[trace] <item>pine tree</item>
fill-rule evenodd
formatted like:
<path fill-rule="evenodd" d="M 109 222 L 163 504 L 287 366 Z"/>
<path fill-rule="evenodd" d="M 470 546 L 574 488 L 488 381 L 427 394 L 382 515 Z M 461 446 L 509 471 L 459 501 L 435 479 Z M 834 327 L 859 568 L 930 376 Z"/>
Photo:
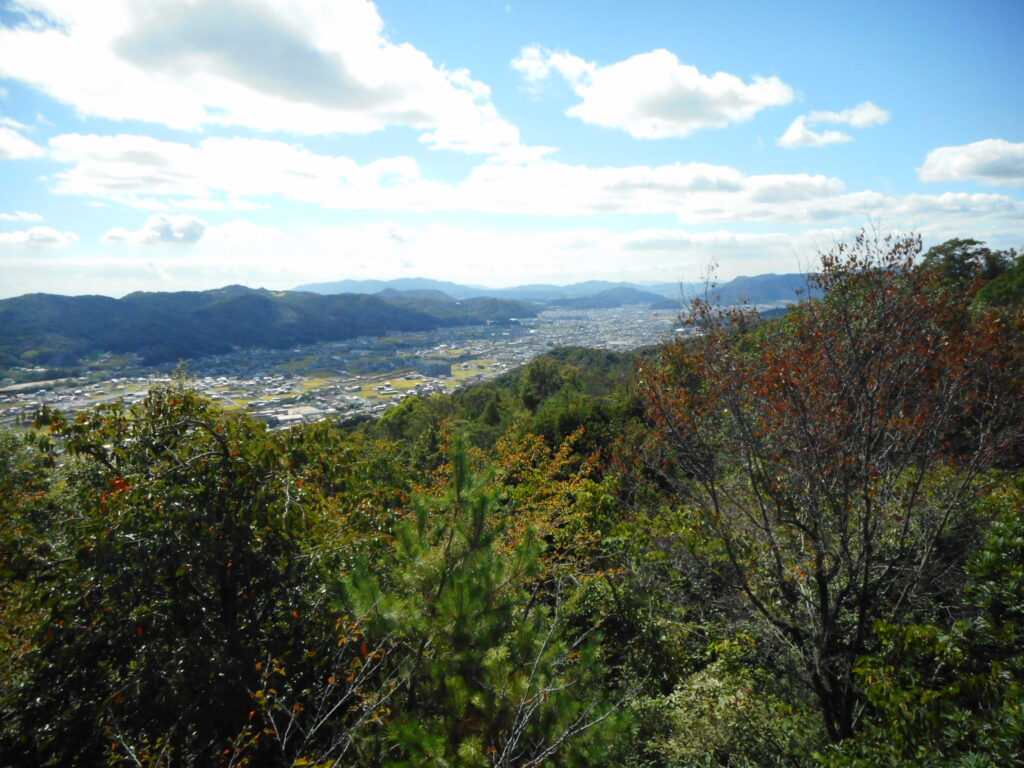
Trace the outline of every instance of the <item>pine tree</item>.
<path fill-rule="evenodd" d="M 603 673 L 598 635 L 570 629 L 559 614 L 560 587 L 539 581 L 541 544 L 532 537 L 510 549 L 503 548 L 501 530 L 492 523 L 494 500 L 472 476 L 463 442 L 457 440 L 451 461 L 451 485 L 440 504 L 421 503 L 411 517 L 396 528 L 393 551 L 374 568 L 368 563 L 348 581 L 346 597 L 365 618 L 370 645 L 385 637 L 402 647 L 400 681 L 390 701 L 391 712 L 385 738 L 362 744 L 363 759 L 391 766 L 451 765 L 456 766 L 531 766 L 549 760 L 556 764 L 585 764 L 617 730 L 611 727 L 616 711 L 601 683 Z"/>

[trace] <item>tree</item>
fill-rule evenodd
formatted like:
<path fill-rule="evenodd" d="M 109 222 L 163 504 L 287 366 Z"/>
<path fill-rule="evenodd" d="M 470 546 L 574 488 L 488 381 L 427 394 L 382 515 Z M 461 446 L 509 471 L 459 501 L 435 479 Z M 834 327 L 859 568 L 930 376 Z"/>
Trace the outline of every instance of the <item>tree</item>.
<path fill-rule="evenodd" d="M 519 394 L 520 399 L 525 407 L 532 412 L 546 399 L 566 387 L 572 385 L 575 371 L 572 366 L 562 366 L 554 359 L 549 356 L 542 356 L 530 362 L 523 370 L 520 377 Z"/>
<path fill-rule="evenodd" d="M 1006 315 L 970 315 L 965 297 L 942 284 L 934 270 L 915 267 L 921 241 L 914 237 L 873 240 L 863 235 L 823 255 L 821 273 L 813 280 L 825 296 L 796 306 L 783 321 L 758 328 L 750 315 L 695 302 L 691 319 L 703 331 L 699 338 L 670 343 L 658 363 L 640 372 L 649 414 L 661 441 L 659 472 L 691 514 L 692 536 L 704 542 L 705 556 L 719 559 L 753 610 L 798 656 L 803 681 L 815 697 L 829 735 L 834 741 L 853 735 L 865 697 L 853 674 L 855 661 L 874 647 L 873 622 L 939 603 L 957 587 L 956 574 L 972 532 L 970 492 L 981 470 L 1021 437 L 1020 384 L 1024 380 L 1020 326 L 1008 327 Z"/>
<path fill-rule="evenodd" d="M 419 505 L 414 515 L 395 527 L 393 549 L 376 564 L 365 563 L 344 583 L 342 598 L 355 615 L 365 617 L 364 630 L 371 646 L 392 645 L 391 659 L 397 665 L 389 697 L 386 736 L 363 743 L 360 753 L 361 762 L 398 766 L 409 765 L 500 766 L 588 764 L 609 749 L 618 730 L 613 727 L 618 706 L 605 689 L 599 639 L 593 631 L 573 631 L 561 615 L 561 588 L 541 582 L 541 544 L 529 536 L 504 550 L 500 528 L 494 523 L 494 500 L 471 475 L 464 443 L 456 439 L 451 460 L 451 485 L 440 503 Z"/>
<path fill-rule="evenodd" d="M 1024 548 L 1023 487 L 998 489 L 1000 513 L 992 525 L 981 548 L 969 559 L 961 618 L 953 624 L 882 622 L 875 628 L 880 640 L 879 652 L 860 660 L 855 671 L 873 707 L 863 733 L 825 753 L 826 764 L 838 768 L 865 768 L 880 765 L 908 768 L 925 763 L 931 765 L 992 767 L 1024 763 Z"/>
<path fill-rule="evenodd" d="M 180 382 L 154 390 L 140 406 L 109 405 L 69 420 L 56 413 L 46 417 L 70 455 L 46 491 L 51 512 L 46 546 L 34 554 L 29 578 L 35 587 L 34 623 L 13 660 L 15 685 L 4 693 L 4 755 L 18 765 L 95 765 L 120 758 L 132 762 L 162 756 L 182 764 L 210 764 L 244 728 L 262 675 L 256 666 L 268 656 L 285 660 L 301 680 L 304 659 L 318 611 L 304 535 L 310 522 L 301 489 L 279 444 L 255 421 L 225 415 Z"/>
<path fill-rule="evenodd" d="M 1024 301 L 1024 254 L 1014 253 L 1015 261 L 1014 265 L 994 279 L 984 285 L 978 292 L 976 300 L 980 305 L 1010 307 L 1019 307 Z"/>
<path fill-rule="evenodd" d="M 973 239 L 955 238 L 930 248 L 925 254 L 922 261 L 924 267 L 937 269 L 945 278 L 961 288 L 969 288 L 976 279 L 985 282 L 993 280 L 1010 268 L 1015 254 L 1011 251 L 992 250 L 979 241 Z"/>

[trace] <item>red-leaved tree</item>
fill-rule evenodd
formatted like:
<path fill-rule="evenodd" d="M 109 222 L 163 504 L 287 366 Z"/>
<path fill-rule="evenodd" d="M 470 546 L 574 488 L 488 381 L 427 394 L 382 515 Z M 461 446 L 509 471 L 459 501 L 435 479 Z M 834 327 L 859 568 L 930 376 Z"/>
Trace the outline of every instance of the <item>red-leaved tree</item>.
<path fill-rule="evenodd" d="M 915 266 L 922 246 L 917 236 L 875 239 L 863 234 L 851 245 L 840 245 L 822 256 L 821 271 L 810 280 L 824 295 L 797 305 L 782 321 L 761 326 L 750 311 L 721 310 L 703 300 L 694 303 L 689 320 L 699 334 L 672 342 L 640 376 L 648 412 L 659 440 L 657 470 L 676 488 L 698 531 L 752 607 L 793 650 L 831 738 L 837 740 L 853 734 L 864 700 L 851 673 L 856 660 L 872 648 L 874 621 L 910 613 L 956 588 L 956 574 L 972 532 L 969 510 L 980 472 L 1021 445 L 1022 313 L 971 313 L 968 296 L 958 295 L 932 271 Z"/>

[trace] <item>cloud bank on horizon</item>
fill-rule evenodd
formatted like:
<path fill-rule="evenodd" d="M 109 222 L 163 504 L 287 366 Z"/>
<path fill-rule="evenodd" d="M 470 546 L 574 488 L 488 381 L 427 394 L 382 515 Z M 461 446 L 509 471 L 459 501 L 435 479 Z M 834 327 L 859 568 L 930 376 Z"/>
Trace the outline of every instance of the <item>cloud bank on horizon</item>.
<path fill-rule="evenodd" d="M 716 262 L 721 276 L 813 268 L 814 253 L 866 226 L 922 232 L 931 243 L 962 235 L 1003 247 L 1024 245 L 1024 109 L 1013 95 L 1014 29 L 1024 28 L 1024 10 L 983 1 L 967 16 L 908 8 L 880 30 L 872 7 L 808 14 L 804 3 L 783 3 L 770 12 L 726 2 L 709 9 L 645 7 L 602 10 L 569 1 L 556 12 L 538 5 L 439 2 L 427 8 L 379 0 L 6 0 L 0 11 L 0 297 L 35 291 L 120 295 L 135 290 L 197 289 L 235 283 L 281 288 L 319 280 L 416 276 L 489 284 L 592 279 L 693 280 Z M 987 57 L 960 55 L 955 36 L 986 35 Z M 901 23 L 918 25 L 910 42 L 899 36 Z"/>

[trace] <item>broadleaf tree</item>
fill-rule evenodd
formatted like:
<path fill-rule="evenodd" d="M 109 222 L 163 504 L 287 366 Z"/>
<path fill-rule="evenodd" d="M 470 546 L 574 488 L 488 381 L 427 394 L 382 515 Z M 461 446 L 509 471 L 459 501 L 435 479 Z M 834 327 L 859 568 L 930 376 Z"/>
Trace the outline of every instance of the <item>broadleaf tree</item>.
<path fill-rule="evenodd" d="M 640 371 L 650 419 L 659 437 L 657 472 L 692 517 L 694 534 L 705 541 L 753 610 L 798 657 L 802 679 L 816 701 L 829 736 L 836 741 L 853 734 L 866 699 L 853 674 L 856 660 L 874 647 L 873 623 L 929 605 L 941 605 L 944 593 L 952 594 L 965 552 L 976 536 L 970 516 L 972 489 L 983 469 L 1021 439 L 1020 386 L 1024 378 L 1019 315 L 969 312 L 968 297 L 956 292 L 933 271 L 916 265 L 922 244 L 916 236 L 877 240 L 865 235 L 824 255 L 813 284 L 825 295 L 799 304 L 780 322 L 759 327 L 752 313 L 695 302 L 689 321 L 699 334 L 667 345 L 659 361 Z"/>

